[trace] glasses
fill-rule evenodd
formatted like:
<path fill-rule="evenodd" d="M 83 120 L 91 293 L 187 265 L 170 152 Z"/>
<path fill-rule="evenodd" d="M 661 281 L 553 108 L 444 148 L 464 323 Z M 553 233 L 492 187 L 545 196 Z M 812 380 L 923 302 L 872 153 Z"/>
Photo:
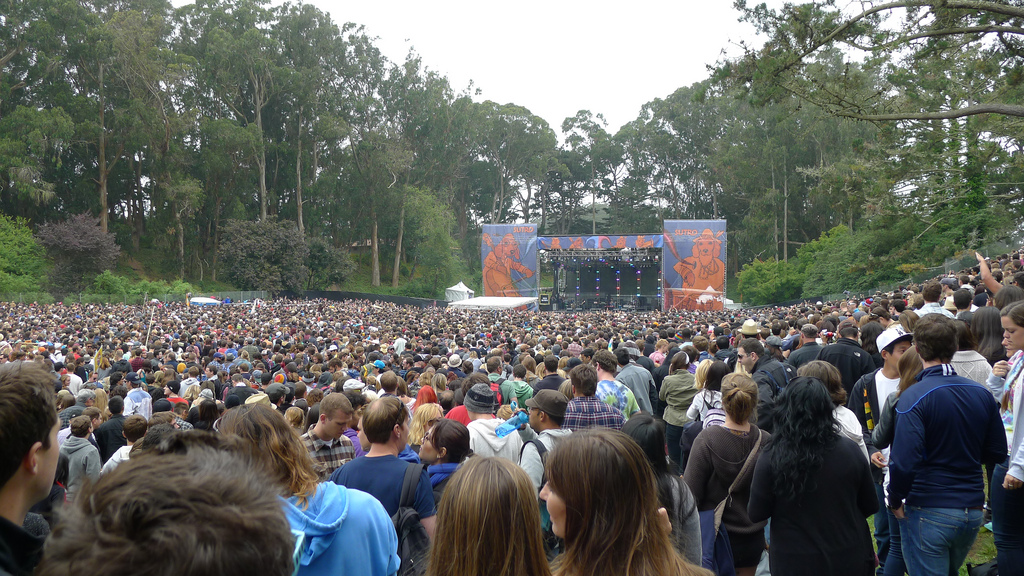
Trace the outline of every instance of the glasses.
<path fill-rule="evenodd" d="M 738 360 L 742 360 L 746 358 L 748 356 L 744 354 L 737 354 L 737 358 Z"/>

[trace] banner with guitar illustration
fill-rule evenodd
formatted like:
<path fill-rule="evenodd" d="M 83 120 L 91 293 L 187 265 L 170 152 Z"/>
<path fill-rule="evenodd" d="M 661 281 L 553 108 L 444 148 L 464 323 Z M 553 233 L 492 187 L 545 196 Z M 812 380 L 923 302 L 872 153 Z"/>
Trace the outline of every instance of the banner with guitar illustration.
<path fill-rule="evenodd" d="M 538 297 L 538 272 L 537 225 L 530 223 L 525 224 L 483 224 L 481 253 L 482 260 L 484 296 L 517 297 Z"/>
<path fill-rule="evenodd" d="M 724 308 L 725 288 L 726 220 L 696 221 L 666 220 L 664 224 L 663 277 L 663 310 L 720 310 Z"/>

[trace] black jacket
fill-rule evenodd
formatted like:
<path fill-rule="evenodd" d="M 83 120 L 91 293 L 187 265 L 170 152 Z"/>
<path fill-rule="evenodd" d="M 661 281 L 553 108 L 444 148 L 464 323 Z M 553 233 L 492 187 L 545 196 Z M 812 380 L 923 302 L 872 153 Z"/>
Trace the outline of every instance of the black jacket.
<path fill-rule="evenodd" d="M 874 428 L 879 424 L 881 413 L 880 409 L 882 405 L 877 397 L 876 382 L 875 376 L 878 370 L 874 370 L 858 379 L 848 397 L 847 407 L 856 415 L 861 425 L 863 437 L 869 456 L 880 450 L 874 444 L 872 438 Z M 871 464 L 872 479 L 877 483 L 881 483 L 884 475 L 882 469 Z"/>
<path fill-rule="evenodd" d="M 818 359 L 828 362 L 838 369 L 842 378 L 843 386 L 847 393 L 848 397 L 852 394 L 853 387 L 860 378 L 866 374 L 872 373 L 876 368 L 869 354 L 855 341 L 848 338 L 840 338 L 836 343 L 825 347 L 818 355 Z"/>
<path fill-rule="evenodd" d="M 757 426 L 766 431 L 771 432 L 773 427 L 772 417 L 774 401 L 779 391 L 787 385 L 796 375 L 796 371 L 790 366 L 780 362 L 766 353 L 755 365 L 752 376 L 758 387 Z"/>
<path fill-rule="evenodd" d="M 123 435 L 123 427 L 125 419 L 124 415 L 119 414 L 113 416 L 97 428 L 94 432 L 102 463 L 104 463 L 120 448 L 127 445 L 127 442 Z"/>
<path fill-rule="evenodd" d="M 727 363 L 731 371 L 735 370 L 737 358 L 735 349 L 718 350 L 714 355 L 714 360 L 719 360 Z"/>
<path fill-rule="evenodd" d="M 5 518 L 0 517 L 0 574 L 10 574 L 14 576 L 28 576 L 33 572 L 41 557 L 44 539 L 33 535 L 27 532 L 21 527 L 14 524 Z"/>

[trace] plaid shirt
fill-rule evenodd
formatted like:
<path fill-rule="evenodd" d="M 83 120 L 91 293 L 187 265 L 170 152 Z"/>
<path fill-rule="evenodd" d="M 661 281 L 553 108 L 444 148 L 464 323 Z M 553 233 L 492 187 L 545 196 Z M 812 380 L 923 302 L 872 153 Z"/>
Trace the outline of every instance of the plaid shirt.
<path fill-rule="evenodd" d="M 578 342 L 574 341 L 568 345 L 567 349 L 571 356 L 575 357 L 579 357 L 583 350 L 583 348 Z"/>
<path fill-rule="evenodd" d="M 566 408 L 563 424 L 563 428 L 575 431 L 595 427 L 604 427 L 617 430 L 621 430 L 625 420 L 621 411 L 614 407 L 610 406 L 595 396 L 575 397 L 570 400 Z"/>
<path fill-rule="evenodd" d="M 329 445 L 314 434 L 314 423 L 301 438 L 319 473 L 322 481 L 326 481 L 334 471 L 355 457 L 355 451 L 351 440 L 343 435 Z"/>

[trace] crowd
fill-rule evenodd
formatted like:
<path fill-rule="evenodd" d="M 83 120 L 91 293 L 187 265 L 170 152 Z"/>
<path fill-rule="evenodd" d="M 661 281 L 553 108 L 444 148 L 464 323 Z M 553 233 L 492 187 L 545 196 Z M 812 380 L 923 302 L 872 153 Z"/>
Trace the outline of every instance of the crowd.
<path fill-rule="evenodd" d="M 272 300 L 257 306 L 0 304 L 0 574 L 136 573 L 529 575 L 802 574 L 956 574 L 984 523 L 994 532 L 1000 574 L 1024 574 L 1024 433 L 1013 427 L 1024 397 L 1024 282 L 1019 253 L 1006 258 L 881 297 L 753 310 L 710 312 L 591 313 L 487 312 L 348 302 Z"/>

